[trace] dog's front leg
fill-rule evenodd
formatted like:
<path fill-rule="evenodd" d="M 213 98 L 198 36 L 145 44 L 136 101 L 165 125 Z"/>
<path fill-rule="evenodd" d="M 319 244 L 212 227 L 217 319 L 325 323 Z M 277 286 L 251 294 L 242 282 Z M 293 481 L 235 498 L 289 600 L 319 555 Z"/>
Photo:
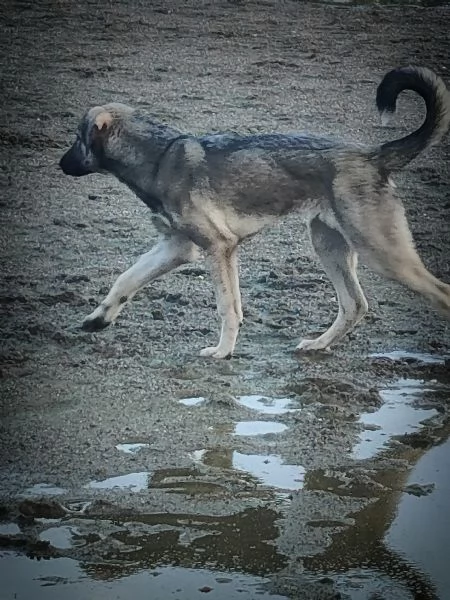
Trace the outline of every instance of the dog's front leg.
<path fill-rule="evenodd" d="M 82 329 L 89 331 L 97 331 L 106 327 L 116 319 L 125 304 L 143 287 L 158 277 L 181 265 L 195 260 L 198 255 L 198 249 L 193 242 L 179 235 L 172 235 L 161 240 L 148 252 L 142 255 L 134 265 L 118 277 L 105 299 L 83 322 Z"/>
<path fill-rule="evenodd" d="M 219 315 L 222 323 L 219 344 L 213 347 L 207 347 L 200 352 L 200 356 L 218 358 L 229 358 L 233 353 L 235 346 L 240 322 L 242 318 L 239 288 L 238 281 L 237 262 L 235 254 L 235 248 L 232 249 L 220 247 L 215 247 L 210 252 L 211 271 L 216 290 L 217 306 Z"/>

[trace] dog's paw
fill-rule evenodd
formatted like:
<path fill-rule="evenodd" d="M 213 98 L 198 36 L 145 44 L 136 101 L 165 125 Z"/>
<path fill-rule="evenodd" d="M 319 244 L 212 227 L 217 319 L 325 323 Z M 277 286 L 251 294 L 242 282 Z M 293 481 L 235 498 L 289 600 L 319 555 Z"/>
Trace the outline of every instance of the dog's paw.
<path fill-rule="evenodd" d="M 320 339 L 303 339 L 298 345 L 295 349 L 295 352 L 300 353 L 314 352 L 318 352 L 318 351 L 322 352 L 331 353 L 329 345 L 325 345 Z"/>
<path fill-rule="evenodd" d="M 92 332 L 99 331 L 105 329 L 112 322 L 105 320 L 104 315 L 94 316 L 94 317 L 89 316 L 82 322 L 81 328 L 83 331 Z"/>
<path fill-rule="evenodd" d="M 227 359 L 231 358 L 231 352 L 221 350 L 219 346 L 215 346 L 217 347 L 209 347 L 205 348 L 200 351 L 200 356 L 203 357 L 209 357 L 217 359 Z"/>

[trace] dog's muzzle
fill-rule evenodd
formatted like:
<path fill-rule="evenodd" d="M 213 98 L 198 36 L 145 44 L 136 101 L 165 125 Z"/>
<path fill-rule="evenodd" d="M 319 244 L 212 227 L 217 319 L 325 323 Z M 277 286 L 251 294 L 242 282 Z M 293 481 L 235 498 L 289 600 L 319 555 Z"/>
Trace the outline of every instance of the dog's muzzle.
<path fill-rule="evenodd" d="M 90 174 L 94 172 L 88 168 L 84 165 L 82 160 L 80 160 L 75 149 L 72 147 L 65 153 L 59 162 L 59 165 L 63 172 L 67 175 L 78 177 Z"/>

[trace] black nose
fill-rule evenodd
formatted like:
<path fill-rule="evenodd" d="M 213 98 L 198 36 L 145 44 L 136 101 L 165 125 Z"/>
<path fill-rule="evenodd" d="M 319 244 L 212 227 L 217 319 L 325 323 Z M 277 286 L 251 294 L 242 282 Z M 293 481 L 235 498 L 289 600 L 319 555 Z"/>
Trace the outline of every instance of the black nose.
<path fill-rule="evenodd" d="M 80 177 L 92 173 L 92 171 L 86 167 L 77 155 L 77 153 L 73 147 L 67 151 L 59 161 L 59 166 L 64 173 L 68 175 L 76 177 Z"/>

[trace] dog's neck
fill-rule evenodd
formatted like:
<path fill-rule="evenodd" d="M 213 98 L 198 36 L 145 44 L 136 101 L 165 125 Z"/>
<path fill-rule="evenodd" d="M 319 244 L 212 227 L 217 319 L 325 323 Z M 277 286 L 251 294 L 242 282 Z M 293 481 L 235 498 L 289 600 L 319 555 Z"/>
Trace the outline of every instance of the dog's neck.
<path fill-rule="evenodd" d="M 156 197 L 155 180 L 158 165 L 167 148 L 181 135 L 179 131 L 156 122 L 131 119 L 129 123 L 124 123 L 117 132 L 111 136 L 104 150 L 101 162 L 103 168 L 124 183 L 142 200 L 153 210 L 157 210 L 160 203 Z"/>

